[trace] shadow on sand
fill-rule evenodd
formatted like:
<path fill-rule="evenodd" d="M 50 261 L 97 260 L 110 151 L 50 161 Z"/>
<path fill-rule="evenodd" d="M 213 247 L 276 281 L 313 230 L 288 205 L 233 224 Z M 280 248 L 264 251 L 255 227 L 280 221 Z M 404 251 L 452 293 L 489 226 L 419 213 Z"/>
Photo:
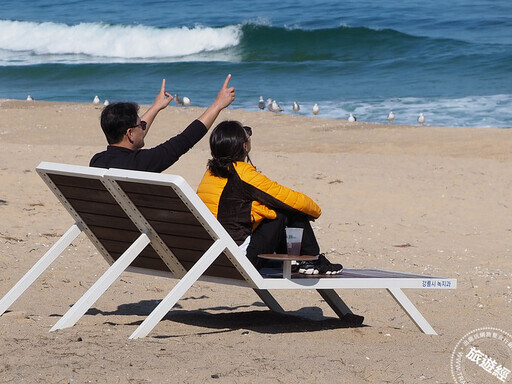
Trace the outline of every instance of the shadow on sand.
<path fill-rule="evenodd" d="M 249 305 L 231 306 L 220 306 L 190 310 L 182 310 L 180 304 L 175 305 L 171 311 L 164 316 L 164 320 L 213 330 L 196 332 L 196 334 L 205 334 L 231 332 L 243 330 L 269 334 L 310 332 L 346 328 L 364 327 L 364 325 L 355 325 L 333 317 L 324 317 L 321 309 L 317 307 L 305 307 L 295 311 L 289 311 L 282 313 L 256 308 L 267 308 L 264 303 L 256 301 Z M 89 315 L 120 316 L 136 316 L 147 317 L 160 301 L 150 300 L 144 300 L 137 303 L 122 304 L 114 311 L 102 311 L 96 308 L 92 308 L 85 314 Z M 127 323 L 107 321 L 104 323 L 112 325 L 128 325 L 137 326 L 141 324 L 143 320 Z M 178 337 L 183 335 L 160 335 L 155 338 L 167 338 Z M 187 300 L 198 300 L 208 298 L 205 296 L 195 298 L 189 296 Z M 51 316 L 60 316 L 56 314 Z"/>

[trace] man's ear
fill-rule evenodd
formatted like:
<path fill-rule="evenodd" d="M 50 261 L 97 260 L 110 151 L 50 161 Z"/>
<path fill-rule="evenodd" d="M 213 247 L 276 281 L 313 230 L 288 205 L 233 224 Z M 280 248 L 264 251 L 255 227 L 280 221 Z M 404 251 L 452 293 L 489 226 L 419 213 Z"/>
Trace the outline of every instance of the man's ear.
<path fill-rule="evenodd" d="M 129 128 L 128 129 L 126 132 L 126 137 L 128 138 L 129 142 L 133 144 L 132 135 L 132 130 L 133 129 Z"/>

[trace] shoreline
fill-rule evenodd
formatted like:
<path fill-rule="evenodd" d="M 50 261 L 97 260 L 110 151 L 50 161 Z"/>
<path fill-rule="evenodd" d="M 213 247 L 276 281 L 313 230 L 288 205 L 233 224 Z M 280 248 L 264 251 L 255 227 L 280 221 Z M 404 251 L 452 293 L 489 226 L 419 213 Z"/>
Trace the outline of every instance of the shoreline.
<path fill-rule="evenodd" d="M 507 130 L 512 128 L 512 126 L 508 127 L 492 127 L 464 126 L 448 125 L 444 126 L 438 125 L 429 125 L 427 121 L 427 125 L 413 124 L 398 124 L 382 122 L 376 122 L 360 120 L 353 122 L 349 122 L 348 118 L 341 118 L 323 117 L 320 112 L 319 116 L 302 115 L 285 111 L 278 113 L 271 112 L 266 110 L 248 110 L 241 108 L 231 108 L 230 110 L 234 110 L 243 111 L 249 113 L 265 113 L 284 116 L 292 116 L 298 118 L 325 119 L 325 120 L 342 122 L 349 126 L 358 126 L 360 127 L 368 124 L 381 127 L 406 127 L 429 128 L 446 128 L 469 129 L 477 129 L 481 130 L 494 129 Z M 53 104 L 62 105 L 68 104 L 79 105 L 93 105 L 98 108 L 103 108 L 103 103 L 96 105 L 91 102 L 55 101 L 36 100 L 30 101 L 19 99 L 4 99 L 0 98 L 0 107 L 4 104 L 15 104 L 15 108 L 21 108 L 24 106 L 18 104 L 32 103 L 49 106 Z M 194 106 L 184 107 L 177 106 L 172 101 L 168 108 L 197 109 L 206 109 L 206 107 Z M 149 107 L 151 105 L 145 104 L 139 104 L 142 110 Z"/>

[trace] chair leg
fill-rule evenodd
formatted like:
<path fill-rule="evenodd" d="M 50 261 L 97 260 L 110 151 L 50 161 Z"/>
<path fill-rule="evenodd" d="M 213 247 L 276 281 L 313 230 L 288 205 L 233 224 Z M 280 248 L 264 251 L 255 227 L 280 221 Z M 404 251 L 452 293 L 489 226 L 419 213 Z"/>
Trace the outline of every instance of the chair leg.
<path fill-rule="evenodd" d="M 0 301 L 0 315 L 2 315 L 19 297 L 49 266 L 72 242 L 82 231 L 76 223 L 69 228 L 69 229 L 45 254 L 15 285 Z"/>
<path fill-rule="evenodd" d="M 326 302 L 334 311 L 342 319 L 345 315 L 354 313 L 350 309 L 344 302 L 338 294 L 332 289 L 316 289 L 319 293 Z"/>
<path fill-rule="evenodd" d="M 332 289 L 317 289 L 317 290 L 326 302 L 334 311 L 342 321 L 349 323 L 353 325 L 360 325 L 364 322 L 364 317 L 359 315 L 354 314 L 348 306 L 344 302 L 338 294 Z"/>
<path fill-rule="evenodd" d="M 219 255 L 223 252 L 226 247 L 221 240 L 216 240 L 210 248 L 206 252 L 178 282 L 174 287 L 160 303 L 139 326 L 132 334 L 129 338 L 134 339 L 145 337 L 171 309 L 177 302 L 199 278 Z"/>
<path fill-rule="evenodd" d="M 284 313 L 284 310 L 280 305 L 270 293 L 268 290 L 256 289 L 254 289 L 255 292 L 260 298 L 272 311 L 280 313 Z"/>
<path fill-rule="evenodd" d="M 400 288 L 388 288 L 387 290 L 407 314 L 411 319 L 418 327 L 422 331 L 426 334 L 437 335 L 435 331 L 428 322 L 414 305 L 403 292 Z"/>
<path fill-rule="evenodd" d="M 150 242 L 149 238 L 145 233 L 140 235 L 137 239 L 108 269 L 94 284 L 66 313 L 51 329 L 50 332 L 60 329 L 71 327 L 76 323 L 121 274 L 142 251 Z"/>

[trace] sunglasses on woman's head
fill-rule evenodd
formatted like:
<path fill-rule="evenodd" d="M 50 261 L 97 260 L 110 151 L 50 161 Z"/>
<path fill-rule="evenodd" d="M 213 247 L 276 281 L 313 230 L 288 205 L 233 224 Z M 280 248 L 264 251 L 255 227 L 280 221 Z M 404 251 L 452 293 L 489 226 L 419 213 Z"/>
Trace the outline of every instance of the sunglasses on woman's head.
<path fill-rule="evenodd" d="M 252 128 L 248 126 L 243 126 L 244 129 L 249 136 L 252 136 Z"/>

